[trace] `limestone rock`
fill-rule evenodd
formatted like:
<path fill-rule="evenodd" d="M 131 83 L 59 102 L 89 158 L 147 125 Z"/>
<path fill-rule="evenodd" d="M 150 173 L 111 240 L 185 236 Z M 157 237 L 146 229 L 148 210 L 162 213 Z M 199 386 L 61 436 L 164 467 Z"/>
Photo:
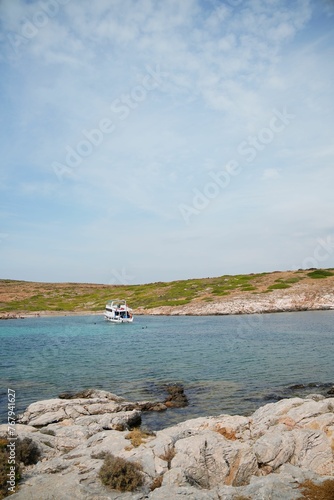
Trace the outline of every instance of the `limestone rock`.
<path fill-rule="evenodd" d="M 230 484 L 236 486 L 247 483 L 252 475 L 257 473 L 258 468 L 255 456 L 252 452 L 248 444 L 228 440 L 219 434 L 212 431 L 202 431 L 200 434 L 179 440 L 175 445 L 176 455 L 172 462 L 174 467 L 183 469 L 188 483 L 203 488 L 209 489 L 220 484 Z"/>
<path fill-rule="evenodd" d="M 54 498 L 58 500 L 71 498 L 96 499 L 168 499 L 172 498 L 207 499 L 234 499 L 239 496 L 257 500 L 265 498 L 291 500 L 301 496 L 297 486 L 306 479 L 317 480 L 332 474 L 334 464 L 333 456 L 334 442 L 334 398 L 318 399 L 291 398 L 266 405 L 248 417 L 224 415 L 192 419 L 162 430 L 149 437 L 139 446 L 135 448 L 127 438 L 128 428 L 139 423 L 141 414 L 140 405 L 146 406 L 147 402 L 135 403 L 120 401 L 103 394 L 90 392 L 87 398 L 66 400 L 61 398 L 35 403 L 29 406 L 16 428 L 19 437 L 30 437 L 42 450 L 41 462 L 23 469 L 24 480 L 20 490 L 11 498 L 21 500 Z M 105 488 L 97 477 L 104 456 L 108 452 L 131 461 L 137 461 L 142 465 L 145 483 L 140 491 L 129 494 L 122 494 Z M 150 487 L 157 478 L 162 478 L 161 486 L 151 491 Z M 7 426 L 0 426 L 0 436 L 6 436 Z"/>
<path fill-rule="evenodd" d="M 294 453 L 291 462 L 293 464 L 315 472 L 322 475 L 329 474 L 333 472 L 333 452 L 329 441 L 325 433 L 320 431 L 314 431 L 307 429 L 293 430 L 296 444 Z"/>
<path fill-rule="evenodd" d="M 253 448 L 259 466 L 269 466 L 271 471 L 273 471 L 283 464 L 288 462 L 294 453 L 295 447 L 295 440 L 292 432 L 287 431 L 279 432 L 272 431 L 266 433 L 255 442 Z"/>
<path fill-rule="evenodd" d="M 121 402 L 126 400 L 121 397 L 109 392 L 104 390 L 91 389 L 87 389 L 74 394 L 70 393 L 65 393 L 59 394 L 58 398 L 65 399 L 88 399 L 86 398 L 94 399 L 98 398 L 101 399 L 107 399 L 112 401 Z"/>

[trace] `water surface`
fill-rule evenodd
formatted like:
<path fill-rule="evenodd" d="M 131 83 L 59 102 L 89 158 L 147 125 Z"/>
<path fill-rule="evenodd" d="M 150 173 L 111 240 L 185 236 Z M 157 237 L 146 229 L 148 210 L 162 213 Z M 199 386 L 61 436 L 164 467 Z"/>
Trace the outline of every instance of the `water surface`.
<path fill-rule="evenodd" d="M 221 413 L 248 414 L 264 403 L 285 396 L 317 392 L 334 383 L 333 343 L 334 337 L 334 311 L 288 313 L 256 315 L 200 317 L 167 317 L 137 316 L 133 324 L 115 325 L 104 321 L 102 316 L 69 316 L 0 321 L 1 364 L 0 371 L 1 384 L 0 388 L 1 422 L 6 420 L 6 396 L 8 387 L 16 390 L 17 410 L 21 411 L 33 401 L 55 397 L 61 392 L 79 390 L 92 387 L 108 390 L 131 400 L 144 399 L 163 399 L 165 395 L 163 385 L 169 383 L 183 383 L 190 402 L 188 408 L 144 415 L 144 422 L 156 429 L 184 419 L 202 415 L 216 415 Z M 312 386 L 291 389 L 295 384 Z"/>

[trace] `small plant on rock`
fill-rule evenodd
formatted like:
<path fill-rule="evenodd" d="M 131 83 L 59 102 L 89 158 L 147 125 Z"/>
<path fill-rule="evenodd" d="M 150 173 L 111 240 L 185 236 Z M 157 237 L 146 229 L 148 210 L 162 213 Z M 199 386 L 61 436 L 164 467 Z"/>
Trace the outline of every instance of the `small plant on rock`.
<path fill-rule="evenodd" d="M 153 491 L 156 489 L 161 487 L 163 480 L 163 475 L 162 475 L 155 477 L 155 478 L 151 484 L 150 486 L 150 490 Z"/>
<path fill-rule="evenodd" d="M 146 442 L 146 439 L 154 434 L 144 431 L 139 428 L 133 428 L 125 437 L 125 438 L 131 440 L 131 442 L 132 446 L 137 447 L 141 445 L 142 443 Z"/>
<path fill-rule="evenodd" d="M 175 457 L 176 453 L 175 447 L 174 446 L 170 446 L 166 449 L 165 449 L 163 454 L 159 456 L 159 458 L 167 462 L 167 465 L 169 471 L 171 467 L 171 462 L 174 457 Z"/>
<path fill-rule="evenodd" d="M 31 438 L 27 438 L 21 439 L 16 440 L 16 454 L 17 460 L 21 462 L 26 465 L 36 464 L 39 460 L 41 455 L 41 451 L 35 442 Z"/>
<path fill-rule="evenodd" d="M 138 463 L 128 461 L 120 457 L 116 457 L 109 453 L 104 457 L 104 462 L 99 472 L 99 476 L 103 484 L 111 488 L 122 492 L 133 491 L 143 485 L 142 466 Z"/>

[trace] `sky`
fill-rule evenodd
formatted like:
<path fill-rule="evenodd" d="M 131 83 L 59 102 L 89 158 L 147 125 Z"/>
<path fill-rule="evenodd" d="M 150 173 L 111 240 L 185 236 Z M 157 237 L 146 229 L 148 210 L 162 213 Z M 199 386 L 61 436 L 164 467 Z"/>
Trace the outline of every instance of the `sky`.
<path fill-rule="evenodd" d="M 128 284 L 316 267 L 334 267 L 334 140 L 334 1 L 328 0 L 84 0 L 0 0 L 0 143 L 1 151 L 0 184 L 0 278 L 35 281 Z"/>

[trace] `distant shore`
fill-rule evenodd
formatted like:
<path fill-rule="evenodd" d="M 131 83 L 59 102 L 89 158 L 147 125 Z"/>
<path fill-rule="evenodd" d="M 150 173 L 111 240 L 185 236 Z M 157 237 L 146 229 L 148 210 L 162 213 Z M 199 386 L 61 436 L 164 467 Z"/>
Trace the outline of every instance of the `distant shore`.
<path fill-rule="evenodd" d="M 242 308 L 245 310 L 222 311 L 218 304 L 216 308 L 211 305 L 210 310 L 202 309 L 182 310 L 175 308 L 171 308 L 171 310 L 165 310 L 165 308 L 159 308 L 159 310 L 134 311 L 134 316 L 216 316 L 239 315 L 268 314 L 291 312 L 324 311 L 334 311 L 334 305 L 314 305 L 311 307 L 304 306 L 288 307 L 277 306 L 263 308 L 257 307 L 256 310 L 249 310 Z M 29 313 L 18 313 L 0 314 L 0 320 L 22 319 L 56 317 L 77 316 L 103 316 L 104 311 L 98 311 L 100 312 L 83 310 L 84 311 L 44 311 Z"/>
<path fill-rule="evenodd" d="M 88 316 L 92 315 L 101 316 L 103 315 L 103 311 L 95 312 L 97 311 L 90 311 L 85 310 L 81 311 L 48 311 L 26 312 L 18 312 L 4 313 L 0 314 L 0 320 L 21 319 L 35 318 L 42 317 L 53 317 L 76 316 Z"/>
<path fill-rule="evenodd" d="M 142 285 L 109 285 L 66 283 L 41 283 L 7 280 L 0 280 L 0 319 L 58 316 L 103 315 L 105 304 L 111 297 L 125 299 L 136 315 L 165 315 L 200 316 L 271 313 L 322 310 L 334 310 L 334 269 L 309 269 L 294 271 L 278 271 L 266 273 L 183 280 L 166 283 L 159 282 Z"/>

